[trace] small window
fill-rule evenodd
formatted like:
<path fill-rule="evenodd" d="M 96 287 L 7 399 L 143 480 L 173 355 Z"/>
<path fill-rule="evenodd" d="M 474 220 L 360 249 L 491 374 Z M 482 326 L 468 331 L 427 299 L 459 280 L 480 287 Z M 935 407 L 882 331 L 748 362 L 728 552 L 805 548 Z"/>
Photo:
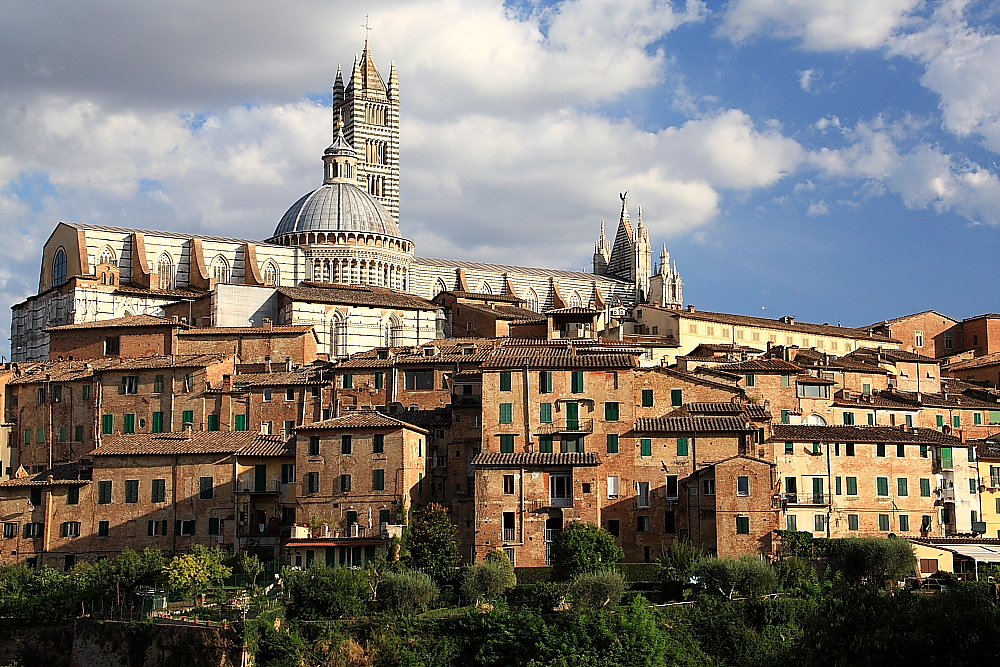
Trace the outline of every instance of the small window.
<path fill-rule="evenodd" d="M 540 453 L 553 453 L 553 447 L 554 437 L 551 435 L 541 435 L 539 439 L 539 449 Z"/>
<path fill-rule="evenodd" d="M 679 407 L 683 405 L 683 389 L 671 389 L 671 405 L 674 407 Z"/>
<path fill-rule="evenodd" d="M 637 482 L 637 508 L 650 508 L 650 482 Z"/>
<path fill-rule="evenodd" d="M 372 487 L 373 491 L 385 491 L 385 469 L 374 469 L 372 472 Z"/>
<path fill-rule="evenodd" d="M 352 476 L 349 474 L 341 474 L 340 477 L 340 492 L 345 493 L 352 491 Z"/>
<path fill-rule="evenodd" d="M 905 444 L 896 444 L 896 458 L 905 458 Z"/>
<path fill-rule="evenodd" d="M 105 537 L 109 536 L 110 528 L 110 521 L 99 521 L 98 526 L 98 537 Z"/>
<path fill-rule="evenodd" d="M 308 450 L 308 456 L 318 456 L 320 453 L 320 436 L 313 435 L 309 437 Z"/>
<path fill-rule="evenodd" d="M 352 389 L 354 386 L 353 378 L 353 374 L 344 374 L 342 377 L 342 389 Z"/>
<path fill-rule="evenodd" d="M 125 503 L 139 503 L 139 480 L 125 480 Z"/>
<path fill-rule="evenodd" d="M 98 504 L 111 504 L 112 500 L 112 481 L 108 480 L 104 480 L 98 482 Z"/>
<path fill-rule="evenodd" d="M 515 436 L 513 435 L 506 434 L 500 436 L 500 449 L 501 453 L 514 453 L 514 442 Z M 551 447 L 551 440 L 550 442 L 550 449 Z"/>
<path fill-rule="evenodd" d="M 786 530 L 795 532 L 797 529 L 797 517 L 793 514 L 788 514 L 785 519 Z"/>
<path fill-rule="evenodd" d="M 745 386 L 750 387 L 756 387 L 756 376 L 753 374 L 747 374 L 745 377 Z"/>
<path fill-rule="evenodd" d="M 909 496 L 908 487 L 908 479 L 902 477 L 897 479 L 897 495 L 902 497 Z"/>
<path fill-rule="evenodd" d="M 287 387 L 285 391 L 285 401 L 295 401 L 295 389 L 292 387 Z"/>
<path fill-rule="evenodd" d="M 615 402 L 605 402 L 605 421 L 614 422 L 619 421 L 619 403 Z"/>
<path fill-rule="evenodd" d="M 737 476 L 737 496 L 750 496 L 750 480 L 749 476 Z"/>
<path fill-rule="evenodd" d="M 677 438 L 676 445 L 677 443 L 677 456 L 689 456 L 689 442 L 688 438 Z"/>
<path fill-rule="evenodd" d="M 61 532 L 60 530 L 61 537 L 80 537 L 80 522 L 74 522 L 65 522 L 61 524 Z"/>
<path fill-rule="evenodd" d="M 500 391 L 504 392 L 508 392 L 512 391 L 512 371 L 500 371 Z"/>
<path fill-rule="evenodd" d="M 619 476 L 609 476 L 607 479 L 607 490 L 609 499 L 615 499 L 619 498 L 620 480 Z"/>
<path fill-rule="evenodd" d="M 898 523 L 900 532 L 910 532 L 909 515 L 902 514 L 898 516 Z"/>
<path fill-rule="evenodd" d="M 642 407 L 654 407 L 654 391 L 651 389 L 643 389 L 641 393 L 641 401 Z"/>
<path fill-rule="evenodd" d="M 199 499 L 214 499 L 214 478 L 209 476 L 204 476 L 200 478 L 200 486 Z"/>
<path fill-rule="evenodd" d="M 858 490 L 857 477 L 848 476 L 844 479 L 846 479 L 846 487 L 848 496 L 858 496 Z"/>
<path fill-rule="evenodd" d="M 858 531 L 860 527 L 860 515 L 856 514 L 848 514 L 848 530 L 853 531 Z"/>
<path fill-rule="evenodd" d="M 749 517 L 745 516 L 736 516 L 736 534 L 749 534 L 750 530 L 750 521 Z"/>
<path fill-rule="evenodd" d="M 640 447 L 641 451 L 640 455 L 644 457 L 652 456 L 652 439 L 640 439 Z"/>
<path fill-rule="evenodd" d="M 789 455 L 794 454 L 794 442 L 784 442 L 784 454 Z"/>
<path fill-rule="evenodd" d="M 552 403 L 539 403 L 539 421 L 542 423 L 553 423 L 552 407 Z"/>
<path fill-rule="evenodd" d="M 80 491 L 79 487 L 70 487 L 67 491 L 67 505 L 74 505 L 79 504 L 79 499 Z"/>
<path fill-rule="evenodd" d="M 499 406 L 499 424 L 513 424 L 513 403 L 501 403 Z"/>
<path fill-rule="evenodd" d="M 855 425 L 855 414 L 852 412 L 844 412 L 842 416 L 844 425 Z"/>
<path fill-rule="evenodd" d="M 619 453 L 619 449 L 620 443 L 618 434 L 607 434 L 607 453 Z"/>
<path fill-rule="evenodd" d="M 515 475 L 503 475 L 503 494 L 511 495 L 515 493 Z"/>
<path fill-rule="evenodd" d="M 702 484 L 703 490 L 703 494 L 707 496 L 715 495 L 715 479 L 705 479 Z"/>
<path fill-rule="evenodd" d="M 890 531 L 890 514 L 878 514 L 878 521 L 879 531 L 886 532 Z"/>
<path fill-rule="evenodd" d="M 637 532 L 643 533 L 645 532 L 649 532 L 650 528 L 650 516 L 637 516 Z"/>
<path fill-rule="evenodd" d="M 665 479 L 665 494 L 667 499 L 677 499 L 679 495 L 678 490 L 678 475 L 667 475 Z"/>
<path fill-rule="evenodd" d="M 175 523 L 175 534 L 182 536 L 192 536 L 196 534 L 196 520 L 177 520 Z"/>
<path fill-rule="evenodd" d="M 881 443 L 876 445 L 876 457 L 886 457 L 886 445 Z"/>
<path fill-rule="evenodd" d="M 553 376 L 552 371 L 541 371 L 539 378 L 539 393 L 553 393 Z"/>
<path fill-rule="evenodd" d="M 814 517 L 814 531 L 817 532 L 825 531 L 827 524 L 827 519 L 826 515 L 820 514 L 816 514 Z"/>
<path fill-rule="evenodd" d="M 620 537 L 620 520 L 614 519 L 607 521 L 607 530 L 612 536 L 616 537 Z"/>
<path fill-rule="evenodd" d="M 876 477 L 877 496 L 889 496 L 889 477 L 881 477 Z"/>
<path fill-rule="evenodd" d="M 269 387 L 263 388 L 263 402 L 271 402 L 273 399 L 273 389 Z"/>
<path fill-rule="evenodd" d="M 341 455 L 351 455 L 353 452 L 353 440 L 351 435 L 341 435 Z"/>
<path fill-rule="evenodd" d="M 384 453 L 385 435 L 383 434 L 373 434 L 373 453 L 379 454 Z"/>
<path fill-rule="evenodd" d="M 319 490 L 319 472 L 309 472 L 306 476 L 307 485 L 307 489 L 309 493 L 317 493 Z"/>
<path fill-rule="evenodd" d="M 156 503 L 162 503 L 166 501 L 166 479 L 153 479 L 151 482 L 151 502 Z"/>
<path fill-rule="evenodd" d="M 571 379 L 571 393 L 584 393 L 584 371 L 573 371 Z"/>

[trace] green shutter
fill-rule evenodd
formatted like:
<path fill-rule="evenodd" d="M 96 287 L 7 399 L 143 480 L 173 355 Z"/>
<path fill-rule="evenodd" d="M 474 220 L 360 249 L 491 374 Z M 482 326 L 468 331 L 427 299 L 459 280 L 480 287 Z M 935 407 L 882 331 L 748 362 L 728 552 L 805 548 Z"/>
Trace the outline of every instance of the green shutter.
<path fill-rule="evenodd" d="M 193 410 L 185 410 L 182 414 L 182 422 L 185 424 L 193 424 L 194 420 L 194 415 Z"/>
<path fill-rule="evenodd" d="M 220 518 L 208 518 L 208 535 L 216 535 L 220 534 Z"/>
<path fill-rule="evenodd" d="M 553 453 L 553 435 L 542 435 L 539 439 L 539 449 L 541 453 Z"/>
<path fill-rule="evenodd" d="M 739 516 L 736 519 L 736 534 L 749 534 L 749 517 Z"/>
<path fill-rule="evenodd" d="M 384 453 L 385 434 L 373 434 L 373 453 Z"/>
<path fill-rule="evenodd" d="M 565 403 L 566 413 L 566 426 L 567 430 L 575 430 L 579 429 L 579 403 Z"/>
<path fill-rule="evenodd" d="M 953 452 L 951 447 L 942 447 L 940 451 L 941 453 L 941 467 L 945 469 L 949 469 L 953 468 Z"/>
<path fill-rule="evenodd" d="M 572 371 L 571 393 L 584 393 L 584 375 L 583 371 Z"/>
<path fill-rule="evenodd" d="M 513 424 L 513 403 L 501 403 L 499 407 L 499 423 L 504 424 Z"/>
<path fill-rule="evenodd" d="M 671 389 L 671 406 L 678 407 L 683 405 L 683 389 Z"/>
<path fill-rule="evenodd" d="M 345 389 L 353 389 L 353 374 L 344 374 L 342 377 L 343 382 L 342 383 L 342 387 Z"/>
<path fill-rule="evenodd" d="M 960 428 L 961 426 L 961 416 L 959 415 L 954 415 L 953 418 L 953 424 L 954 428 Z"/>
<path fill-rule="evenodd" d="M 677 456 L 689 456 L 689 442 L 688 438 L 677 438 Z"/>
<path fill-rule="evenodd" d="M 375 390 L 380 390 L 384 388 L 384 382 L 385 372 L 376 372 L 374 377 L 375 385 Z"/>
<path fill-rule="evenodd" d="M 112 434 L 114 431 L 114 419 L 113 415 L 103 415 L 102 420 L 102 434 Z"/>
<path fill-rule="evenodd" d="M 154 393 L 162 393 L 164 390 L 164 385 L 165 375 L 156 375 L 154 379 Z"/>
<path fill-rule="evenodd" d="M 552 403 L 541 403 L 539 406 L 539 419 L 541 423 L 552 423 L 553 419 L 552 414 Z"/>
<path fill-rule="evenodd" d="M 266 464 L 259 464 L 254 466 L 254 488 L 255 492 L 263 492 L 267 491 L 267 468 Z"/>
<path fill-rule="evenodd" d="M 897 478 L 897 495 L 903 497 L 908 496 L 908 478 Z"/>
<path fill-rule="evenodd" d="M 982 425 L 982 413 L 976 412 L 977 413 L 973 413 L 973 421 L 974 425 Z"/>
<path fill-rule="evenodd" d="M 135 433 L 135 414 L 125 414 L 124 418 L 123 433 Z"/>
<path fill-rule="evenodd" d="M 615 402 L 605 402 L 605 420 L 608 421 L 615 422 L 619 420 L 619 403 Z"/>
<path fill-rule="evenodd" d="M 858 492 L 857 477 L 846 477 L 846 487 L 848 496 L 857 496 Z"/>
<path fill-rule="evenodd" d="M 67 504 L 74 505 L 79 503 L 79 487 L 69 487 L 67 494 Z"/>
<path fill-rule="evenodd" d="M 372 487 L 374 491 L 385 491 L 385 469 L 375 469 L 371 472 L 373 473 L 372 482 Z"/>
<path fill-rule="evenodd" d="M 643 389 L 641 393 L 641 401 L 642 407 L 653 407 L 654 403 L 654 394 L 652 389 Z"/>
<path fill-rule="evenodd" d="M 234 416 L 235 423 L 234 426 L 234 430 L 239 431 L 247 431 L 247 420 L 246 415 L 242 414 L 238 414 Z"/>
<path fill-rule="evenodd" d="M 164 433 L 164 413 L 160 411 L 152 413 L 152 433 Z"/>
<path fill-rule="evenodd" d="M 879 514 L 878 516 L 879 530 L 885 532 L 890 531 L 890 516 L 887 514 Z"/>
<path fill-rule="evenodd" d="M 212 415 L 208 415 L 208 431 L 220 431 L 220 415 Z"/>
<path fill-rule="evenodd" d="M 835 495 L 842 495 L 843 491 L 842 482 L 842 478 L 838 476 L 835 479 Z"/>
<path fill-rule="evenodd" d="M 508 392 L 512 390 L 512 372 L 508 371 L 502 371 L 500 374 L 500 391 Z"/>
<path fill-rule="evenodd" d="M 641 451 L 641 456 L 652 456 L 652 439 L 640 439 Z"/>
<path fill-rule="evenodd" d="M 391 514 L 390 510 L 386 509 L 380 509 L 379 512 L 379 524 L 389 524 L 391 521 Z"/>
<path fill-rule="evenodd" d="M 150 520 L 151 521 L 147 521 L 147 535 L 149 536 L 153 536 L 154 534 L 154 521 Z"/>
<path fill-rule="evenodd" d="M 607 453 L 619 453 L 619 434 L 607 434 Z"/>
<path fill-rule="evenodd" d="M 500 435 L 500 451 L 503 453 L 514 453 L 514 435 Z"/>
<path fill-rule="evenodd" d="M 938 428 L 943 427 L 944 423 L 944 416 L 940 414 L 936 415 L 936 424 Z"/>
<path fill-rule="evenodd" d="M 877 496 L 889 496 L 889 489 L 888 478 L 884 477 L 876 477 L 877 487 Z"/>
<path fill-rule="evenodd" d="M 931 497 L 931 480 L 928 478 L 922 478 L 919 480 L 920 494 L 921 497 Z"/>
<path fill-rule="evenodd" d="M 553 389 L 553 378 L 552 371 L 541 371 L 539 377 L 539 393 L 552 393 Z"/>
<path fill-rule="evenodd" d="M 855 531 L 859 530 L 859 515 L 855 514 L 848 514 L 848 530 Z"/>

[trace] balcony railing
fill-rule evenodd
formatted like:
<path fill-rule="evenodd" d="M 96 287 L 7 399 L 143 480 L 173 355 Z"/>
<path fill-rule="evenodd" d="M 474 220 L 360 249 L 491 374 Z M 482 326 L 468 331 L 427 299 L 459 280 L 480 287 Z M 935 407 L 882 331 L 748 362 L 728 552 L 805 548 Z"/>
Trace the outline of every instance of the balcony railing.
<path fill-rule="evenodd" d="M 266 493 L 270 494 L 282 492 L 282 484 L 280 480 L 269 480 L 265 485 L 259 485 L 255 483 L 241 483 L 240 493 Z"/>
<path fill-rule="evenodd" d="M 514 528 L 503 528 L 503 540 L 506 542 L 511 542 L 515 540 L 515 532 L 516 532 Z"/>
<path fill-rule="evenodd" d="M 561 534 L 562 530 L 560 529 L 544 529 L 544 542 L 549 543 L 554 542 L 558 540 Z"/>
<path fill-rule="evenodd" d="M 939 499 L 946 502 L 951 502 L 955 501 L 955 492 L 954 487 L 946 488 L 939 488 L 935 490 L 935 492 Z"/>
<path fill-rule="evenodd" d="M 573 507 L 573 497 L 551 497 L 549 503 L 551 507 Z"/>
<path fill-rule="evenodd" d="M 566 418 L 568 419 L 557 419 L 550 423 L 543 423 L 538 425 L 535 429 L 536 434 L 578 433 L 593 433 L 594 419 Z"/>
<path fill-rule="evenodd" d="M 786 494 L 785 500 L 788 505 L 831 505 L 831 494 L 819 493 L 805 493 L 803 494 Z"/>

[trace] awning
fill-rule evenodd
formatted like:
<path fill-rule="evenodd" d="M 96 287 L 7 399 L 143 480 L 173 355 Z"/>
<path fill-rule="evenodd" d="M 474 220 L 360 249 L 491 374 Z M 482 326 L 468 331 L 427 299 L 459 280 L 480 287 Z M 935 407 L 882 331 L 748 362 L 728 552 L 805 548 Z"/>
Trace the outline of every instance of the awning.
<path fill-rule="evenodd" d="M 936 548 L 953 552 L 957 555 L 965 557 L 979 562 L 994 563 L 1000 563 L 1000 545 L 996 544 L 973 543 L 965 544 L 940 544 L 928 543 Z"/>

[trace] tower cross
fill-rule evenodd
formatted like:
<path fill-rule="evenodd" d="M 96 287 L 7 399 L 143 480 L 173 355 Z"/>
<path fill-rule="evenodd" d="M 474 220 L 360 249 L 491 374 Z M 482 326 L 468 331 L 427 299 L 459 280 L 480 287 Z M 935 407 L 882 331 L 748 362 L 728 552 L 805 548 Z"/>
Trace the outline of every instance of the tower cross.
<path fill-rule="evenodd" d="M 366 14 L 366 23 L 360 26 L 364 28 L 366 31 L 365 41 L 367 46 L 369 32 L 373 30 L 372 26 L 369 23 L 369 16 L 370 15 Z"/>

